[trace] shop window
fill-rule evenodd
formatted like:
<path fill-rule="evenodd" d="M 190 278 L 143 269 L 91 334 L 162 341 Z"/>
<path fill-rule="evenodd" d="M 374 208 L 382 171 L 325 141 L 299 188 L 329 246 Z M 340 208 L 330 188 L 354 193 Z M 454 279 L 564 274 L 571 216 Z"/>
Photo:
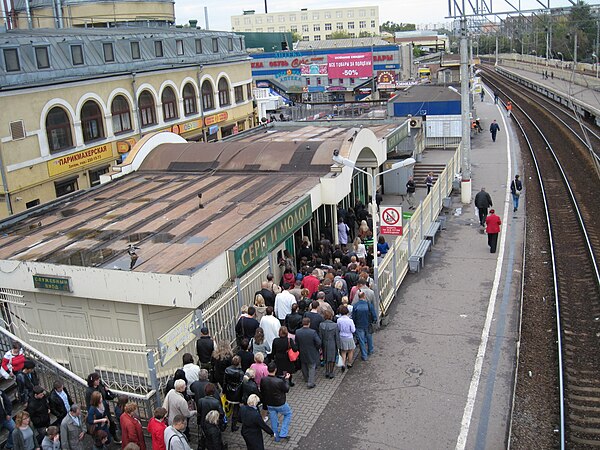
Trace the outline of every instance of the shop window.
<path fill-rule="evenodd" d="M 99 105 L 94 101 L 89 100 L 83 104 L 81 112 L 81 122 L 84 142 L 88 142 L 104 138 L 103 115 Z"/>
<path fill-rule="evenodd" d="M 238 128 L 238 132 L 241 132 L 245 130 L 246 121 L 238 121 L 237 124 Z"/>
<path fill-rule="evenodd" d="M 107 62 L 114 62 L 114 53 L 113 44 L 111 43 L 104 43 L 103 46 L 104 61 Z"/>
<path fill-rule="evenodd" d="M 218 85 L 219 103 L 220 107 L 227 106 L 231 104 L 230 100 L 229 85 L 225 77 L 223 77 L 219 80 Z"/>
<path fill-rule="evenodd" d="M 48 47 L 35 47 L 35 52 L 37 68 L 40 69 L 45 69 L 50 68 L 49 56 L 48 51 Z"/>
<path fill-rule="evenodd" d="M 46 118 L 46 130 L 49 147 L 51 152 L 54 152 L 73 147 L 72 135 L 70 118 L 65 110 L 59 107 L 54 107 L 49 112 Z"/>
<path fill-rule="evenodd" d="M 214 95 L 212 85 L 208 80 L 205 80 L 202 85 L 201 91 L 202 93 L 202 98 L 203 110 L 206 111 L 211 110 L 215 108 L 214 103 Z"/>
<path fill-rule="evenodd" d="M 26 208 L 29 209 L 39 205 L 40 204 L 40 200 L 39 199 L 35 199 L 35 200 L 30 201 L 26 203 Z"/>
<path fill-rule="evenodd" d="M 196 92 L 194 87 L 191 83 L 187 83 L 184 87 L 183 91 L 184 113 L 186 116 L 193 115 L 197 113 L 197 109 Z"/>
<path fill-rule="evenodd" d="M 146 127 L 156 124 L 156 115 L 154 98 L 150 92 L 145 90 L 140 95 L 138 103 L 140 112 L 141 126 Z"/>
<path fill-rule="evenodd" d="M 8 72 L 16 72 L 20 71 L 20 65 L 18 51 L 17 49 L 3 49 L 4 60 L 5 64 L 5 70 Z"/>
<path fill-rule="evenodd" d="M 231 126 L 222 127 L 221 130 L 221 134 L 222 138 L 233 135 L 233 130 L 235 125 L 231 125 Z"/>
<path fill-rule="evenodd" d="M 72 63 L 74 66 L 77 65 L 84 65 L 83 46 L 81 45 L 72 45 L 71 47 L 71 51 Z"/>
<path fill-rule="evenodd" d="M 177 103 L 177 98 L 172 88 L 167 86 L 163 91 L 161 96 L 161 100 L 163 112 L 164 119 L 165 121 L 177 119 L 178 118 Z"/>
<path fill-rule="evenodd" d="M 55 182 L 56 197 L 60 197 L 69 194 L 78 190 L 78 177 L 70 178 L 71 179 Z"/>
<path fill-rule="evenodd" d="M 90 186 L 95 186 L 100 184 L 100 176 L 103 174 L 108 173 L 109 169 L 108 165 L 100 168 L 88 171 L 88 179 L 89 177 Z"/>
<path fill-rule="evenodd" d="M 118 134 L 132 130 L 130 112 L 130 108 L 129 103 L 125 97 L 121 95 L 117 95 L 114 99 L 111 105 L 111 109 L 113 130 L 114 134 Z"/>
<path fill-rule="evenodd" d="M 130 42 L 131 54 L 131 56 L 133 60 L 137 60 L 141 59 L 140 46 L 139 42 Z"/>
<path fill-rule="evenodd" d="M 235 86 L 234 88 L 235 102 L 237 103 L 241 103 L 244 101 L 243 86 Z"/>

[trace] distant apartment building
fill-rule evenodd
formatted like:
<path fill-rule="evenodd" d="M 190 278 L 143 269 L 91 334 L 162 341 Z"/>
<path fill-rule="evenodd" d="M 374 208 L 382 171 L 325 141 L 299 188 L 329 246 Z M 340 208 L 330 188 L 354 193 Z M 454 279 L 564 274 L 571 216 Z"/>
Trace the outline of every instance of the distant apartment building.
<path fill-rule="evenodd" d="M 244 11 L 244 14 L 231 17 L 232 31 L 245 32 L 294 32 L 301 35 L 303 41 L 320 41 L 330 39 L 333 32 L 345 31 L 352 38 L 370 35 L 379 34 L 379 6 L 365 6 L 361 7 L 335 8 L 325 9 L 292 11 L 261 14 L 257 14 L 254 10 Z"/>
<path fill-rule="evenodd" d="M 87 0 L 3 0 L 3 13 L 0 17 L 0 26 L 4 25 L 8 30 L 15 29 L 89 27 L 146 27 L 169 26 L 175 24 L 174 4 L 173 0 L 105 0 L 101 1 Z"/>

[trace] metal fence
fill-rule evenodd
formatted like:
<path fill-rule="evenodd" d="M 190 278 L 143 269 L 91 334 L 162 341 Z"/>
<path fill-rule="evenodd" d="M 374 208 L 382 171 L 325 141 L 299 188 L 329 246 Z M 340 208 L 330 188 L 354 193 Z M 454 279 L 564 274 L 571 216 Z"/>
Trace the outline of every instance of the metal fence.
<path fill-rule="evenodd" d="M 438 217 L 443 205 L 443 199 L 448 196 L 451 192 L 455 174 L 460 171 L 461 151 L 460 145 L 456 150 L 451 160 L 439 177 L 431 191 L 414 211 L 409 221 L 405 224 L 403 236 L 398 237 L 391 243 L 390 250 L 379 264 L 379 275 L 380 309 L 383 315 L 387 312 L 394 299 L 396 292 L 408 271 L 408 260 L 412 252 L 419 244 L 428 228 Z"/>
<path fill-rule="evenodd" d="M 287 111 L 290 115 L 292 121 L 308 121 L 317 120 L 328 117 L 343 119 L 359 118 L 364 119 L 379 119 L 386 118 L 387 106 L 387 102 L 383 101 L 366 102 L 333 103 L 297 103 L 293 106 L 288 107 Z"/>

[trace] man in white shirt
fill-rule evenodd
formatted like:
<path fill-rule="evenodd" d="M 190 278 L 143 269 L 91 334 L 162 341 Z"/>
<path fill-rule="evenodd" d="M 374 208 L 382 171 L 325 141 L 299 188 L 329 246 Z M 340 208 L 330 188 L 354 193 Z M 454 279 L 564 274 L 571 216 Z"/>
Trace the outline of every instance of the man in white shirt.
<path fill-rule="evenodd" d="M 285 322 L 286 315 L 291 313 L 292 305 L 296 303 L 296 299 L 292 293 L 290 293 L 291 285 L 288 283 L 284 283 L 283 288 L 285 289 L 280 293 L 276 295 L 275 302 L 275 313 L 281 324 L 283 325 Z"/>
<path fill-rule="evenodd" d="M 261 319 L 260 323 L 260 327 L 263 329 L 264 333 L 265 340 L 268 344 L 269 348 L 272 348 L 272 343 L 275 338 L 279 336 L 279 331 L 281 324 L 277 318 L 273 316 L 273 308 L 269 306 L 266 310 L 266 315 Z"/>

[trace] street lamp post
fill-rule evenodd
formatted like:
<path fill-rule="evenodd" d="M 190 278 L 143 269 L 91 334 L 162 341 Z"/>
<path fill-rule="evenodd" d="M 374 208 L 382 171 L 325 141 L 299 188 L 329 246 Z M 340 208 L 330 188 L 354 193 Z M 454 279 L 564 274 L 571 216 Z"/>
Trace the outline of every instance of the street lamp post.
<path fill-rule="evenodd" d="M 599 76 L 599 65 L 598 56 L 595 52 L 594 54 L 593 52 L 592 57 L 596 59 L 596 64 L 595 62 L 596 70 L 596 78 L 600 77 Z"/>
<path fill-rule="evenodd" d="M 376 192 L 377 188 L 376 183 L 376 178 L 385 174 L 403 167 L 413 165 L 416 163 L 415 159 L 411 158 L 396 162 L 388 169 L 377 174 L 372 174 L 367 171 L 357 167 L 354 161 L 340 156 L 337 149 L 336 149 L 332 158 L 335 163 L 351 168 L 368 176 L 371 180 L 372 185 L 371 200 L 371 207 L 373 218 L 373 267 L 374 289 L 376 300 L 376 312 L 379 319 L 379 297 L 378 262 L 377 250 L 378 234 L 377 225 L 379 212 L 378 212 L 376 200 Z"/>
<path fill-rule="evenodd" d="M 561 70 L 564 69 L 564 57 L 562 53 L 563 52 L 557 52 L 557 55 L 559 55 L 561 60 Z"/>

